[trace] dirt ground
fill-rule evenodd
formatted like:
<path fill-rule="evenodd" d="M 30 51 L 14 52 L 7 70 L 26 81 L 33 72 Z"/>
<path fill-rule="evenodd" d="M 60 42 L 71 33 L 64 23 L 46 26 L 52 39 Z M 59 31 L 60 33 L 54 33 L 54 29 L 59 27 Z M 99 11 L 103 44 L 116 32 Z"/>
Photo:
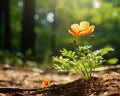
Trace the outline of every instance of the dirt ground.
<path fill-rule="evenodd" d="M 51 68 L 41 68 L 15 67 L 4 64 L 6 65 L 0 65 L 0 96 L 120 96 L 120 68 L 114 67 L 116 68 L 108 67 L 103 69 L 99 69 L 95 71 L 95 75 L 93 80 L 87 81 L 81 79 L 79 74 L 71 75 L 73 76 L 68 76 L 68 73 L 66 72 L 58 72 L 54 70 Z M 44 87 L 43 88 L 42 83 L 45 78 L 48 78 L 50 82 L 48 86 Z"/>

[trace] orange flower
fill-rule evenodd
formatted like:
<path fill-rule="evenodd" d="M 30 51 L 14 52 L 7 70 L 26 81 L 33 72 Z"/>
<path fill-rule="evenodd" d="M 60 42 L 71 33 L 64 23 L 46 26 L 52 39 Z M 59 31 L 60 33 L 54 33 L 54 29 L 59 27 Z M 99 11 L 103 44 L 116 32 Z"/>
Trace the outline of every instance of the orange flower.
<path fill-rule="evenodd" d="M 42 87 L 45 87 L 49 85 L 49 79 L 47 78 L 45 78 L 42 83 Z"/>
<path fill-rule="evenodd" d="M 83 22 L 80 22 L 80 25 L 76 24 L 72 24 L 70 29 L 68 30 L 70 34 L 71 34 L 76 37 L 80 37 L 90 34 L 94 31 L 95 26 L 93 25 L 90 26 L 89 22 L 85 21 L 81 21 Z"/>

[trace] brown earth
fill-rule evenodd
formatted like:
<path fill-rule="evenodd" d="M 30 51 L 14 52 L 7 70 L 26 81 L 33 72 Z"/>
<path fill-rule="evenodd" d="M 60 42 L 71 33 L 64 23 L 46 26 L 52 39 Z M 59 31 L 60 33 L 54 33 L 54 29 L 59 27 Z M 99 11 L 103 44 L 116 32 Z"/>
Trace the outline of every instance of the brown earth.
<path fill-rule="evenodd" d="M 0 96 L 120 96 L 120 69 L 118 68 L 114 68 L 114 70 L 112 70 L 109 68 L 106 70 L 99 70 L 95 72 L 95 75 L 93 80 L 86 81 L 80 78 L 79 74 L 77 74 L 70 76 L 66 73 L 57 72 L 54 70 L 50 68 L 33 68 L 19 67 L 15 67 L 7 65 L 0 65 Z M 43 78 L 47 78 L 50 80 L 50 84 L 48 86 L 44 87 L 41 86 L 42 82 L 45 79 Z"/>

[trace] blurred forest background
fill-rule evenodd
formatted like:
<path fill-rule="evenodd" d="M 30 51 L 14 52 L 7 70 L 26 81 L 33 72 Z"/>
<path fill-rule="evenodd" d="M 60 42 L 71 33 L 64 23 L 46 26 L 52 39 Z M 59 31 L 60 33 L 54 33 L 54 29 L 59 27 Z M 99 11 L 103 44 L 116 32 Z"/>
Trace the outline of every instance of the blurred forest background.
<path fill-rule="evenodd" d="M 90 22 L 92 24 L 96 26 L 95 30 L 93 34 L 95 37 L 93 41 L 94 50 L 95 49 L 99 49 L 106 46 L 110 46 L 116 49 L 104 58 L 108 59 L 112 58 L 109 63 L 119 63 L 120 55 L 120 48 L 119 50 L 120 44 L 120 0 L 42 0 L 44 1 L 38 0 L 0 0 L 0 63 L 5 63 L 22 65 L 26 65 L 33 66 L 41 64 L 50 64 L 52 60 L 52 56 L 57 55 L 59 54 L 59 50 L 63 48 L 63 47 L 66 48 L 71 49 L 72 47 L 70 44 L 71 41 L 75 40 L 79 43 L 81 43 L 79 38 L 75 38 L 71 36 L 68 32 L 68 30 L 73 23 L 78 23 L 81 21 L 86 20 Z"/>

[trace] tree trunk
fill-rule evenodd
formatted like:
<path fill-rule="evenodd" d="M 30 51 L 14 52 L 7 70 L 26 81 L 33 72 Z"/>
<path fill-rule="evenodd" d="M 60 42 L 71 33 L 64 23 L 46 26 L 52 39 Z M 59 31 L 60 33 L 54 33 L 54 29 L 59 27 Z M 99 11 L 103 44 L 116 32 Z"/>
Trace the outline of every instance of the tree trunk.
<path fill-rule="evenodd" d="M 57 21 L 56 17 L 55 13 L 56 15 L 56 8 L 57 0 L 53 2 L 51 2 L 51 10 L 55 16 L 54 15 L 54 22 L 53 20 L 51 27 L 52 25 L 52 29 L 51 40 L 51 48 L 53 53 L 55 53 L 56 49 L 56 39 L 55 41 L 56 37 L 56 31 L 55 33 L 57 25 L 57 23 L 56 19 Z"/>
<path fill-rule="evenodd" d="M 5 7 L 4 6 L 5 10 L 5 27 L 4 40 L 4 48 L 7 50 L 11 51 L 11 37 L 10 24 L 10 0 L 6 0 L 6 3 L 5 0 L 4 1 Z"/>
<path fill-rule="evenodd" d="M 2 39 L 2 30 L 4 34 L 3 39 L 4 37 L 4 45 L 3 46 L 5 50 L 11 51 L 11 37 L 10 24 L 10 0 L 6 0 L 5 2 L 5 0 L 1 0 L 0 3 L 1 8 L 0 9 L 0 26 L 1 30 L 0 28 L 1 32 L 0 30 L 1 33 L 0 34 Z"/>
<path fill-rule="evenodd" d="M 24 7 L 23 22 L 22 29 L 21 40 L 22 38 L 21 43 L 21 52 L 24 53 L 29 50 L 31 50 L 32 54 L 30 55 L 34 55 L 35 53 L 35 40 L 34 25 L 34 21 L 35 7 L 35 0 L 24 0 Z"/>
<path fill-rule="evenodd" d="M 3 39 L 2 36 L 2 28 L 3 30 L 2 26 L 3 24 L 2 23 L 2 19 L 3 7 L 3 0 L 0 0 L 0 48 L 2 48 Z"/>

